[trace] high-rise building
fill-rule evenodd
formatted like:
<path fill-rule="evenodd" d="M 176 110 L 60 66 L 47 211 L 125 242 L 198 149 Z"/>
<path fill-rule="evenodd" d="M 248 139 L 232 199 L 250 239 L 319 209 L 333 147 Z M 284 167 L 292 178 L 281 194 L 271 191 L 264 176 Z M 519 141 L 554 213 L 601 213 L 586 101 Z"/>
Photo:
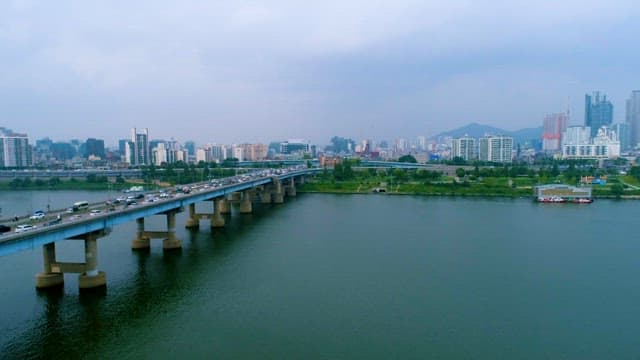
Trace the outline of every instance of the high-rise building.
<path fill-rule="evenodd" d="M 479 160 L 484 161 L 506 163 L 512 162 L 513 146 L 513 137 L 497 136 L 487 136 L 479 138 Z"/>
<path fill-rule="evenodd" d="M 267 147 L 265 144 L 256 144 L 242 144 L 238 146 L 242 149 L 242 153 L 244 160 L 249 161 L 259 161 L 264 160 L 267 156 Z"/>
<path fill-rule="evenodd" d="M 543 125 L 542 146 L 543 151 L 550 152 L 556 152 L 561 150 L 561 142 L 562 134 L 566 129 L 568 124 L 569 118 L 567 113 L 556 113 L 545 116 Z"/>
<path fill-rule="evenodd" d="M 104 140 L 99 139 L 89 138 L 85 144 L 85 153 L 84 155 L 87 159 L 91 156 L 98 157 L 101 159 L 105 159 L 105 153 Z"/>
<path fill-rule="evenodd" d="M 168 150 L 165 143 L 161 142 L 156 144 L 156 146 L 152 148 L 152 152 L 153 164 L 157 166 L 161 166 L 164 163 L 169 163 L 168 158 Z"/>
<path fill-rule="evenodd" d="M 427 140 L 426 136 L 422 135 L 421 135 L 417 137 L 418 150 L 421 151 L 426 151 L 427 149 Z"/>
<path fill-rule="evenodd" d="M 630 97 L 626 102 L 626 123 L 628 127 L 628 138 L 629 142 L 627 148 L 623 147 L 624 150 L 631 148 L 636 148 L 640 142 L 640 90 L 633 90 Z"/>
<path fill-rule="evenodd" d="M 0 167 L 11 167 L 18 168 L 32 166 L 32 150 L 29 144 L 27 135 L 15 133 L 12 131 L 3 127 L 0 127 Z"/>
<path fill-rule="evenodd" d="M 620 148 L 625 151 L 631 149 L 630 142 L 630 137 L 629 124 L 625 123 L 618 123 L 614 124 L 612 128 L 615 132 L 620 143 Z"/>
<path fill-rule="evenodd" d="M 132 139 L 130 145 L 130 149 L 129 153 L 130 157 L 128 157 L 129 163 L 133 165 L 149 165 L 151 162 L 150 155 L 150 150 L 148 133 L 148 129 L 146 127 L 142 132 L 138 133 L 135 128 L 132 128 Z"/>
<path fill-rule="evenodd" d="M 195 160 L 196 150 L 196 145 L 194 141 L 189 140 L 184 143 L 184 147 L 186 151 L 189 158 Z"/>
<path fill-rule="evenodd" d="M 591 95 L 585 94 L 585 126 L 591 127 L 591 138 L 595 137 L 599 129 L 603 126 L 609 127 L 613 121 L 613 106 L 611 102 L 607 100 L 606 95 L 600 96 L 600 93 L 596 91 Z"/>
<path fill-rule="evenodd" d="M 463 159 L 467 161 L 473 160 L 477 158 L 477 150 L 476 139 L 465 135 L 464 137 L 452 139 L 452 148 L 451 157 L 454 158 L 458 157 Z"/>

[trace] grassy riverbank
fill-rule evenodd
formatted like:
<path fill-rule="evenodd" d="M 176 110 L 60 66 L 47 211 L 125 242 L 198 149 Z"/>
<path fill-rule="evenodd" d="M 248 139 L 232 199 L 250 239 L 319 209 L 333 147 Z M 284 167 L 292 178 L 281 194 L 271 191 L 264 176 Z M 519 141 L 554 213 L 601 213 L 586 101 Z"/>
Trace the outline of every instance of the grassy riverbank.
<path fill-rule="evenodd" d="M 554 183 L 565 183 L 561 177 L 548 179 L 541 179 L 536 176 L 500 177 L 476 177 L 472 176 L 454 177 L 416 172 L 417 171 L 396 170 L 390 171 L 354 171 L 350 179 L 339 180 L 331 174 L 323 174 L 311 179 L 298 188 L 298 192 L 360 194 L 375 193 L 382 188 L 386 194 L 399 195 L 404 194 L 413 195 L 440 196 L 507 197 L 533 197 L 533 187 L 539 184 Z M 592 193 L 594 198 L 621 198 L 636 199 L 640 197 L 640 188 L 636 184 L 635 178 L 610 176 L 607 185 L 592 185 Z"/>

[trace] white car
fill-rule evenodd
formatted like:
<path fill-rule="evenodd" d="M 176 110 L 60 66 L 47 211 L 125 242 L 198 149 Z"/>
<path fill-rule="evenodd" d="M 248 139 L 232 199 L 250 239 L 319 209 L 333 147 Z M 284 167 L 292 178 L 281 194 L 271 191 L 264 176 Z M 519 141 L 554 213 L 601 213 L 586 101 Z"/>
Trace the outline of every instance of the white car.
<path fill-rule="evenodd" d="M 99 215 L 102 211 L 99 209 L 93 209 L 95 210 L 91 210 L 90 215 L 90 216 L 94 216 Z"/>
<path fill-rule="evenodd" d="M 20 225 L 16 226 L 15 231 L 15 233 L 19 233 L 35 229 L 36 227 L 35 225 L 23 224 L 24 225 Z"/>
<path fill-rule="evenodd" d="M 36 213 L 35 213 L 28 219 L 33 220 L 39 220 L 44 218 L 45 216 L 46 215 L 42 212 L 38 212 Z"/>

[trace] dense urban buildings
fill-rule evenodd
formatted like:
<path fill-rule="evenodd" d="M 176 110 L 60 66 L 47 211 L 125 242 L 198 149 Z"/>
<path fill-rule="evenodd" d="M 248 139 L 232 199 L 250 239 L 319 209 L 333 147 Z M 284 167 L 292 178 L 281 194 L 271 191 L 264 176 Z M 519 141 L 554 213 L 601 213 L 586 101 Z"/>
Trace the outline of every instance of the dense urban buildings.
<path fill-rule="evenodd" d="M 595 137 L 599 129 L 603 126 L 609 127 L 613 121 L 613 104 L 607 99 L 606 95 L 599 96 L 601 94 L 597 91 L 590 95 L 585 95 L 585 112 L 584 117 L 585 119 L 584 126 L 590 127 L 591 131 L 591 137 Z"/>
<path fill-rule="evenodd" d="M 85 151 L 84 153 L 86 158 L 94 157 L 98 159 L 105 159 L 105 151 L 104 140 L 92 138 L 89 138 L 85 143 Z"/>
<path fill-rule="evenodd" d="M 620 156 L 620 143 L 615 132 L 607 127 L 601 127 L 597 132 L 595 137 L 591 139 L 591 128 L 584 126 L 572 126 L 568 128 L 563 136 L 562 157 L 566 159 L 606 159 L 615 158 Z"/>
<path fill-rule="evenodd" d="M 299 139 L 294 140 L 288 140 L 280 143 L 280 153 L 285 154 L 292 154 L 296 152 L 310 152 L 310 146 L 309 142 Z"/>

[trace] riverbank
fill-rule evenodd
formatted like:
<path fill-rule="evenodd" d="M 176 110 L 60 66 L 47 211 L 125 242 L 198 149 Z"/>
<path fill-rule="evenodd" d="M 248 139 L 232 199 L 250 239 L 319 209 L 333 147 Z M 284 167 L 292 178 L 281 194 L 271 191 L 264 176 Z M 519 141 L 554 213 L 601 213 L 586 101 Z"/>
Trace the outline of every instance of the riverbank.
<path fill-rule="evenodd" d="M 354 194 L 414 195 L 444 197 L 525 198 L 532 198 L 535 185 L 517 186 L 515 182 L 507 179 L 493 179 L 489 183 L 481 182 L 458 182 L 454 181 L 433 183 L 421 183 L 415 182 L 389 185 L 365 181 L 339 181 L 316 179 L 299 186 L 298 192 L 303 193 Z M 614 193 L 611 187 L 593 186 L 593 199 L 619 199 L 640 200 L 640 191 L 629 189 L 620 194 Z"/>

